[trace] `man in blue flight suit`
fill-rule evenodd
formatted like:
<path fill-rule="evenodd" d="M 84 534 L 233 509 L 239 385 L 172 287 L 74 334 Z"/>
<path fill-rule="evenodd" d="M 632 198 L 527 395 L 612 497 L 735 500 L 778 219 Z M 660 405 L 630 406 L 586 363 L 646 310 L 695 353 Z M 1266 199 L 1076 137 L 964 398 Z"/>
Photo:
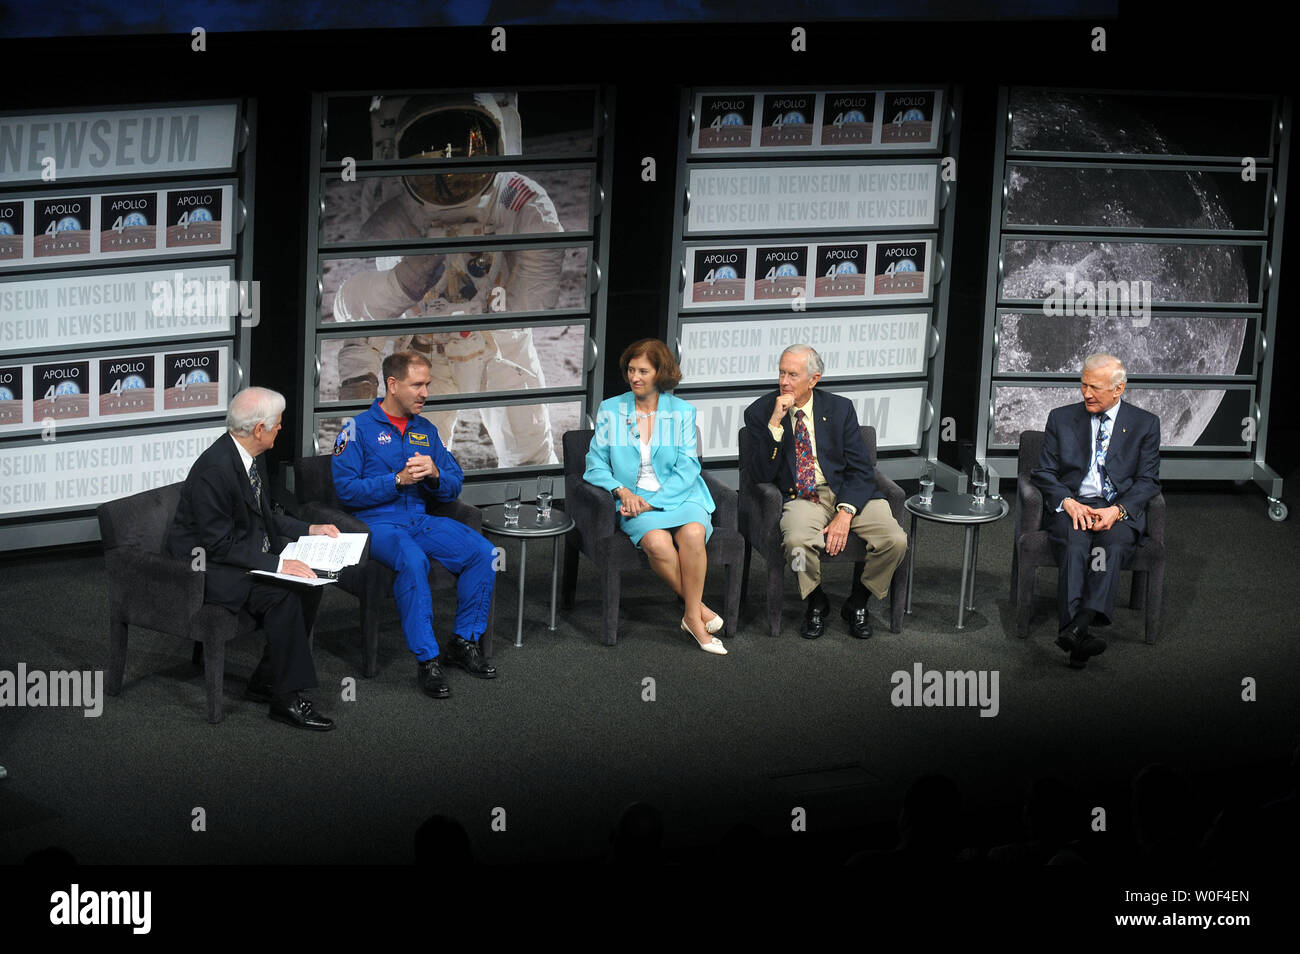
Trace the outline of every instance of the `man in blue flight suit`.
<path fill-rule="evenodd" d="M 426 514 L 425 501 L 445 502 L 458 497 L 464 474 L 430 422 L 419 414 L 427 399 L 432 370 L 428 359 L 414 351 L 393 352 L 382 364 L 387 395 L 355 418 L 354 427 L 344 428 L 335 444 L 332 471 L 338 499 L 368 525 L 371 535 L 371 555 L 397 573 L 394 592 L 408 646 L 417 657 L 419 688 L 435 698 L 447 698 L 450 694 L 441 669 L 439 645 L 433 633 L 433 607 L 428 578 L 431 557 L 458 576 L 458 608 L 454 623 L 454 637 L 447 647 L 446 661 L 479 678 L 494 678 L 497 672 L 483 657 L 478 642 L 486 628 L 494 583 L 493 546 L 481 535 L 457 520 Z"/>

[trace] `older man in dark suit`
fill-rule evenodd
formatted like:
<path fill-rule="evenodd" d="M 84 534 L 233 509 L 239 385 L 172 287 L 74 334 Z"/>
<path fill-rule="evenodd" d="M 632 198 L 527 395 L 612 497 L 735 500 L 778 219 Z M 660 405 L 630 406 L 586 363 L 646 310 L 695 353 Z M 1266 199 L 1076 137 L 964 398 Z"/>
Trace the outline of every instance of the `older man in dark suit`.
<path fill-rule="evenodd" d="M 312 703 L 300 695 L 300 691 L 318 685 L 307 639 L 320 597 L 319 590 L 250 574 L 249 570 L 264 570 L 310 579 L 316 575 L 304 562 L 278 557 L 280 536 L 295 538 L 304 534 L 338 536 L 334 525 L 311 525 L 272 511 L 269 484 L 260 455 L 271 448 L 280 429 L 286 399 L 275 391 L 250 387 L 232 397 L 227 412 L 227 432 L 196 460 L 186 479 L 168 540 L 169 552 L 190 560 L 198 547 L 205 570 L 205 601 L 236 611 L 245 609 L 262 624 L 269 645 L 249 684 L 248 697 L 270 703 L 269 717 L 298 728 L 327 732 L 334 722 L 313 711 Z"/>
<path fill-rule="evenodd" d="M 1058 589 L 1059 647 L 1068 653 L 1071 668 L 1085 668 L 1088 659 L 1106 650 L 1105 640 L 1089 632 L 1089 626 L 1110 624 L 1122 566 L 1146 528 L 1146 504 L 1160 492 L 1159 466 L 1160 422 L 1155 415 L 1120 400 L 1126 385 L 1126 372 L 1121 360 L 1109 354 L 1092 354 L 1085 360 L 1081 375 L 1082 401 L 1050 411 L 1040 460 L 1030 479 L 1042 491 L 1046 508 L 1051 512 L 1048 531 L 1059 566 Z"/>
<path fill-rule="evenodd" d="M 907 540 L 877 483 L 852 402 L 825 390 L 813 393 L 825 366 L 817 352 L 809 345 L 794 345 L 784 350 L 779 363 L 779 391 L 759 398 L 746 409 L 745 420 L 751 451 L 746 465 L 755 480 L 774 482 L 785 498 L 781 522 L 785 555 L 798 576 L 801 597 L 807 603 L 801 636 L 815 639 L 823 634 L 830 601 L 820 587 L 820 550 L 833 557 L 842 551 L 852 531 L 868 545 L 865 569 L 840 611 L 854 637 L 865 639 L 873 635 L 867 608 L 870 594 L 885 599 L 894 572 L 906 554 Z"/>

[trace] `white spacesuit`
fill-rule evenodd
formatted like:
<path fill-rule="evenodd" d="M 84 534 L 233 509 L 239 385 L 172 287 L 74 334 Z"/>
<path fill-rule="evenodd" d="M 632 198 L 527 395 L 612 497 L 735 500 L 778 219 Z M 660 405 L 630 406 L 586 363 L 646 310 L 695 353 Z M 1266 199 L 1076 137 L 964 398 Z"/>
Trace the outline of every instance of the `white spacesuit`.
<path fill-rule="evenodd" d="M 451 315 L 552 309 L 557 303 L 564 251 L 561 247 L 378 258 L 379 271 L 354 274 L 341 284 L 334 301 L 335 321 L 388 320 L 404 315 L 436 317 L 443 327 Z M 361 239 L 399 241 L 413 238 L 529 234 L 563 231 L 553 205 L 541 186 L 519 173 L 484 171 L 370 180 L 363 195 L 363 221 Z M 347 340 L 339 352 L 340 399 L 367 400 L 377 396 L 381 362 L 386 349 L 419 351 L 432 361 L 431 394 L 469 394 L 545 387 L 530 328 L 513 330 L 428 332 Z M 376 158 L 438 156 L 451 159 L 518 152 L 519 121 L 512 100 L 485 93 L 385 99 L 371 113 Z M 546 405 L 536 403 L 479 410 L 502 467 L 558 462 Z M 457 411 L 425 411 L 451 448 Z"/>

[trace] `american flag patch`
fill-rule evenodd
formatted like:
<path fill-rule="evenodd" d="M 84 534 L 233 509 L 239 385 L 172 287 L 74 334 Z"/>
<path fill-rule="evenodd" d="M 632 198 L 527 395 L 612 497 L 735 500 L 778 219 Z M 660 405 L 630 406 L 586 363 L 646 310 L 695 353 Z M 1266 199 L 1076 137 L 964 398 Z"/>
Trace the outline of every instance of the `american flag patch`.
<path fill-rule="evenodd" d="M 526 182 L 522 177 L 515 175 L 510 178 L 502 193 L 502 200 L 512 212 L 518 212 L 537 194 Z"/>

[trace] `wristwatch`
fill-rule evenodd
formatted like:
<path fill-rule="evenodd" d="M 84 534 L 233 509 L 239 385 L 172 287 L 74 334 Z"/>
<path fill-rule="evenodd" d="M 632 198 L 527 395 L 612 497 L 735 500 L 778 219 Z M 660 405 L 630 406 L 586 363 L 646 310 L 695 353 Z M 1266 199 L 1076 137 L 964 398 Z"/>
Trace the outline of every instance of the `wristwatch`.
<path fill-rule="evenodd" d="M 1121 521 L 1128 519 L 1128 514 L 1126 508 L 1121 504 L 1115 504 L 1119 511 L 1118 519 Z"/>
<path fill-rule="evenodd" d="M 396 472 L 394 476 L 395 476 L 395 482 L 397 489 L 402 487 L 400 472 Z"/>

